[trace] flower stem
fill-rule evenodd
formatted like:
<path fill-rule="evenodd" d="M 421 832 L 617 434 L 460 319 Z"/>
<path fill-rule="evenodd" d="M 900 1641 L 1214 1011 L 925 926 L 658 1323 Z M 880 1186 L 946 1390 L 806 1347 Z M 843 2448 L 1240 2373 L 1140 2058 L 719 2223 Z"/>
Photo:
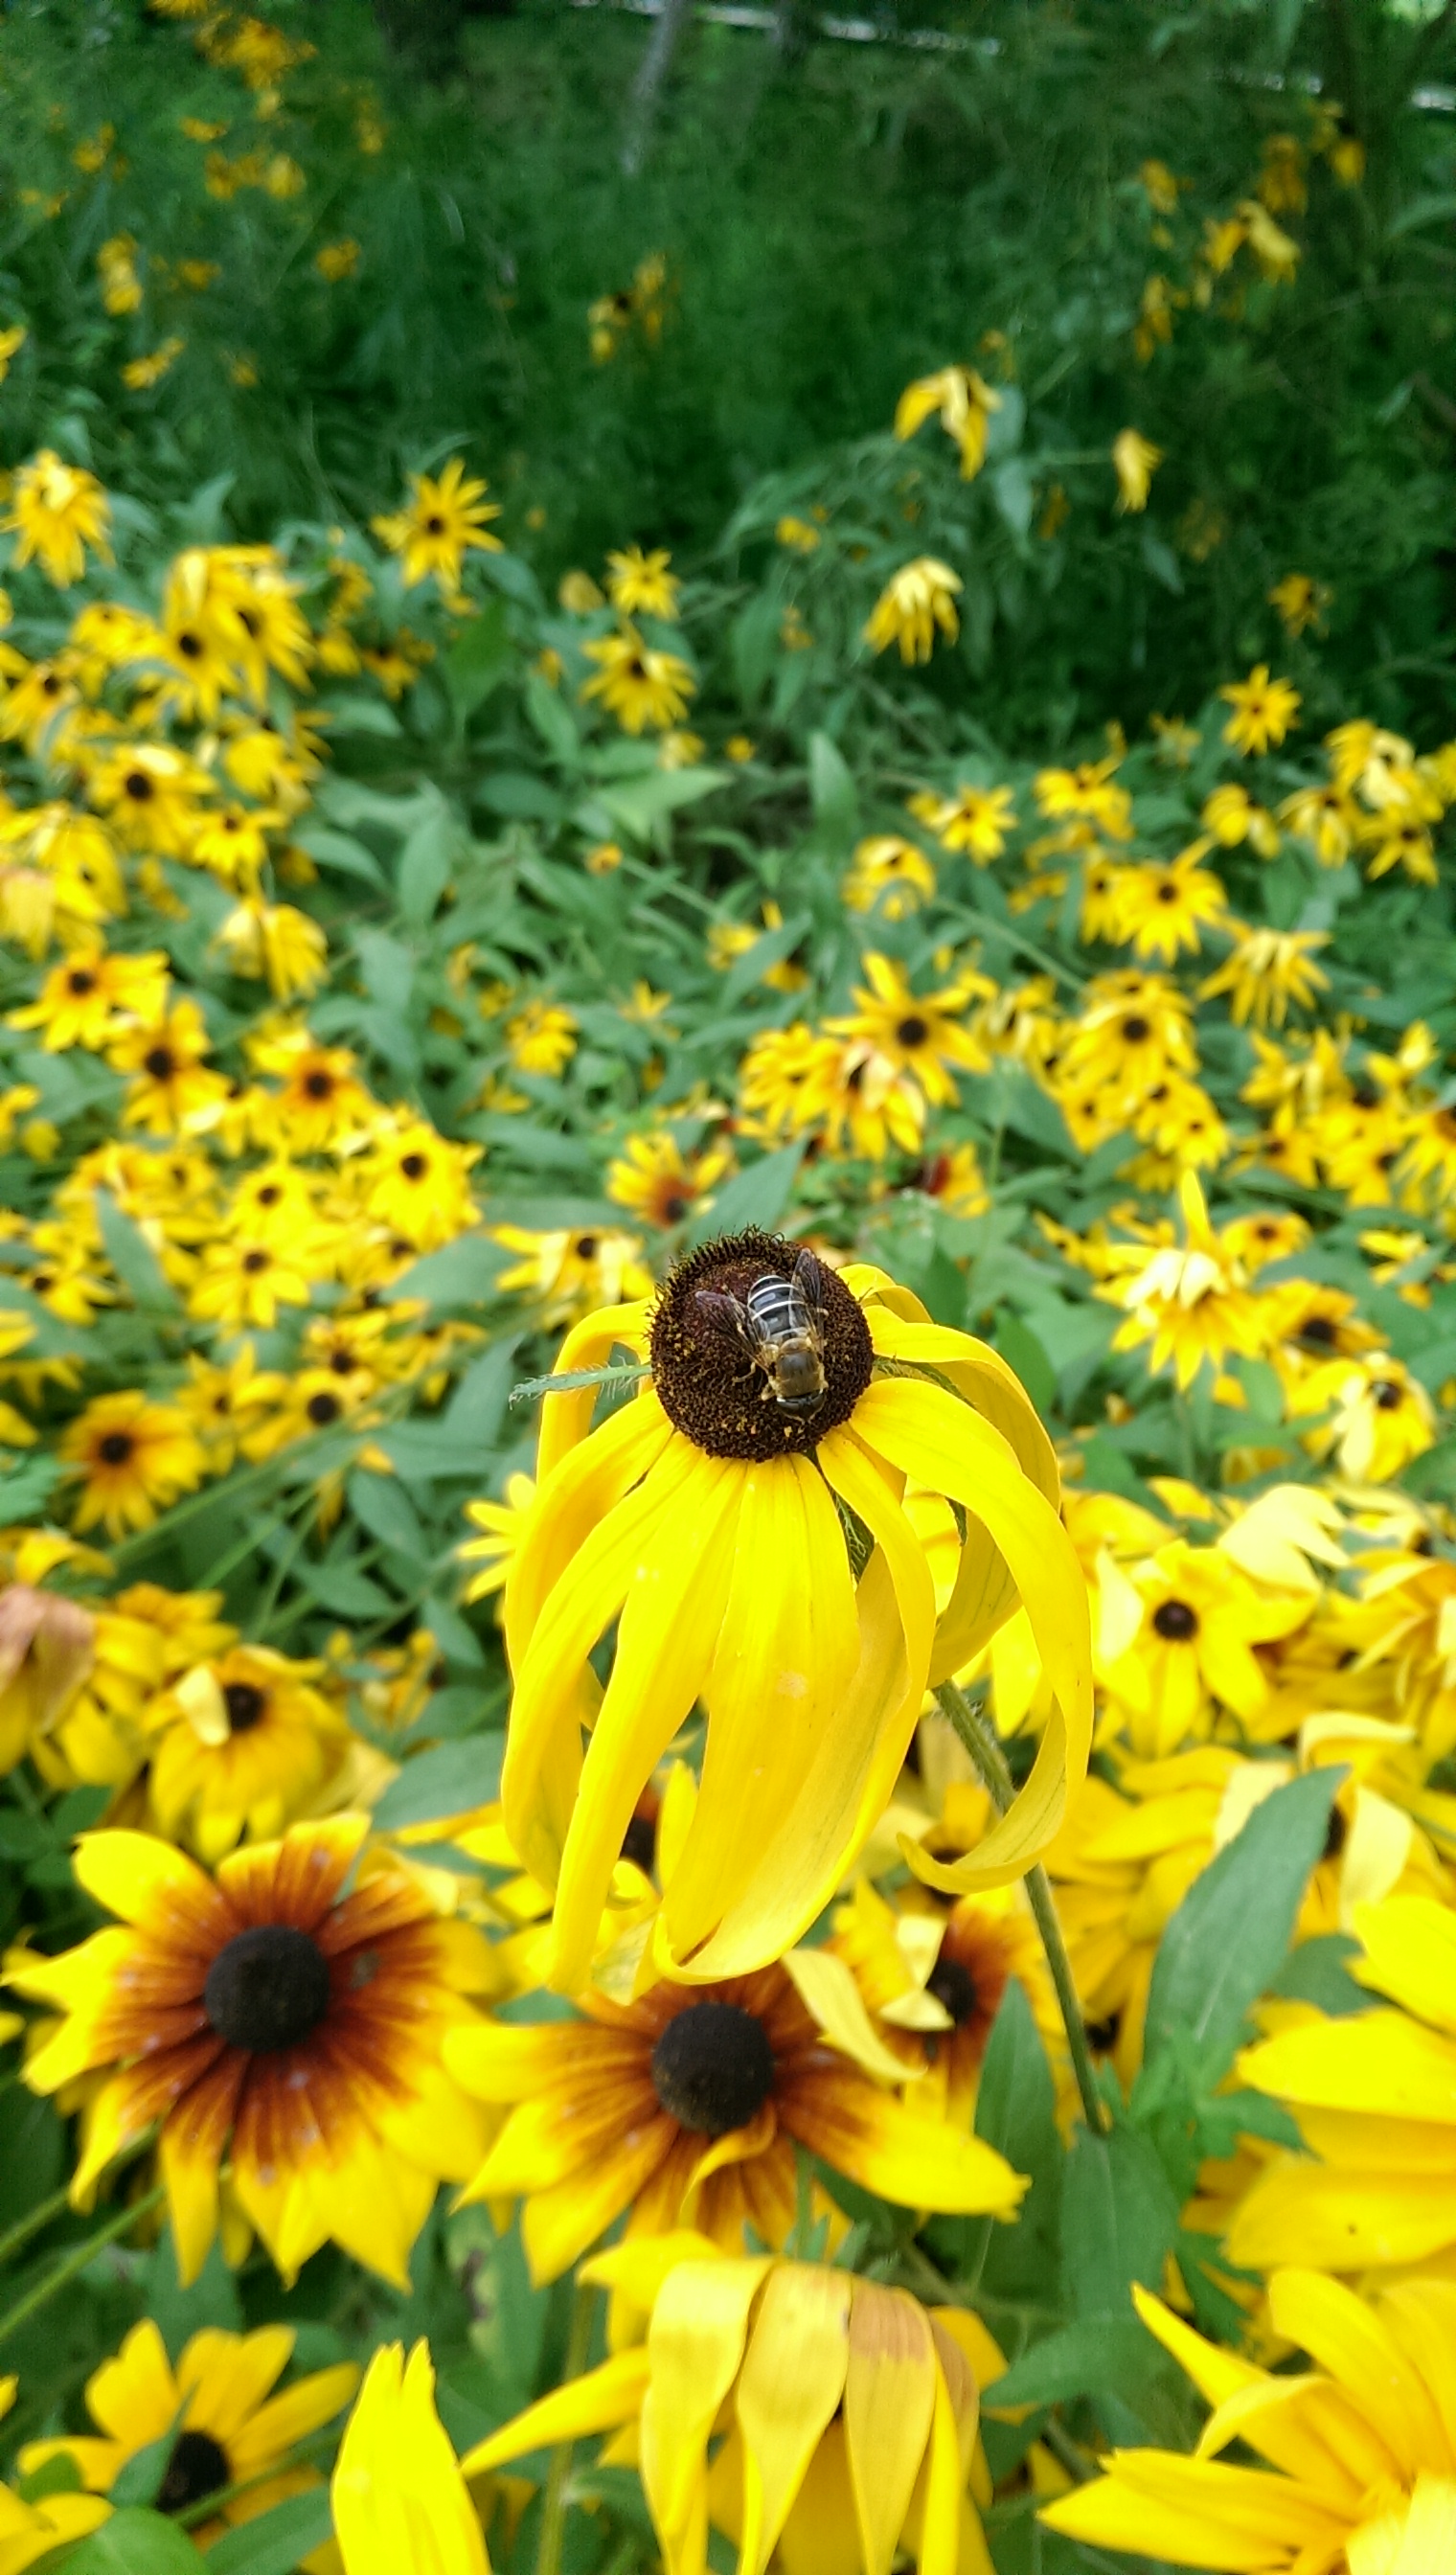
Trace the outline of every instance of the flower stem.
<path fill-rule="evenodd" d="M 560 2575 L 566 2520 L 568 2489 L 574 2444 L 564 2441 L 554 2450 L 544 2494 L 535 2575 Z M 567 2384 L 584 2372 L 589 2354 L 596 2299 L 595 2288 L 579 2283 L 576 2291 L 562 2383 Z"/>
<path fill-rule="evenodd" d="M 37 2204 L 0 2236 L 0 2263 L 7 2261 L 32 2235 L 40 2231 L 65 2210 L 69 2200 L 69 2184 L 63 2184 L 58 2190 Z"/>
<path fill-rule="evenodd" d="M 72 2248 L 54 2268 L 0 2318 L 0 2342 L 25 2323 L 88 2266 L 97 2253 L 124 2234 L 160 2204 L 166 2198 L 166 2184 L 158 2183 L 144 2196 L 117 2213 L 107 2224 Z"/>
<path fill-rule="evenodd" d="M 1099 2090 L 1070 1965 L 1045 1870 L 1038 1863 L 1025 1875 L 1026 1892 L 1043 1946 L 1065 2032 L 1084 2115 L 1093 2134 L 1107 2133 L 1107 2112 Z M 952 1680 L 937 1684 L 933 1695 L 971 1759 L 998 1813 L 1005 1813 L 1014 1799 L 1015 1785 L 997 1739 L 979 1711 Z"/>

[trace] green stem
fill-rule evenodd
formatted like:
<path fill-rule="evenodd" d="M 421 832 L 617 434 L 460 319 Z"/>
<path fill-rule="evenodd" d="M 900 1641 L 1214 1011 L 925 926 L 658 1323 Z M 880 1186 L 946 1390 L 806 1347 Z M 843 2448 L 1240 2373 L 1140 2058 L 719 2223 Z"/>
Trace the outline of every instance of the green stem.
<path fill-rule="evenodd" d="M 1039 1932 L 1065 2030 L 1075 2078 L 1087 2123 L 1094 2134 L 1105 2134 L 1109 2123 L 1097 2082 L 1071 1969 L 1045 1870 L 1038 1864 L 1027 1873 L 1025 1881 L 1029 1903 Z M 998 1813 L 1005 1813 L 1013 1801 L 1016 1787 L 997 1739 L 979 1711 L 952 1680 L 935 1685 L 935 1698 L 976 1768 Z"/>
<path fill-rule="evenodd" d="M 544 2496 L 535 2575 L 560 2575 L 565 2533 L 568 2488 L 574 2445 L 565 2441 L 554 2450 Z M 588 2285 L 577 2285 L 562 2384 L 567 2384 L 584 2372 L 589 2354 L 595 2307 L 596 2291 Z"/>
<path fill-rule="evenodd" d="M 39 2203 L 0 2236 L 0 2263 L 4 2263 L 34 2234 L 40 2231 L 66 2209 L 69 2199 L 69 2185 L 63 2184 L 58 2190 Z"/>
<path fill-rule="evenodd" d="M 143 2197 L 117 2213 L 103 2228 L 71 2249 L 57 2265 L 0 2318 L 1 2342 L 39 2311 L 90 2263 L 97 2253 L 124 2234 L 160 2204 L 166 2198 L 166 2184 L 159 2183 Z"/>

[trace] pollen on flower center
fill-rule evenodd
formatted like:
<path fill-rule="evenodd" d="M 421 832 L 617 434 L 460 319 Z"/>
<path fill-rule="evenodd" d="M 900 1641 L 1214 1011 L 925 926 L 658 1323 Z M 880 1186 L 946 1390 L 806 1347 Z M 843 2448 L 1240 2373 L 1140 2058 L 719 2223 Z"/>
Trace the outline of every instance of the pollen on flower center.
<path fill-rule="evenodd" d="M 809 1404 L 780 1402 L 769 1360 L 773 1341 L 753 1338 L 745 1317 L 750 1291 L 762 1281 L 783 1282 L 785 1294 L 770 1301 L 772 1327 L 779 1332 L 789 1323 L 788 1288 L 802 1256 L 802 1246 L 753 1230 L 701 1246 L 673 1271 L 662 1292 L 651 1328 L 655 1388 L 671 1421 L 709 1455 L 747 1460 L 810 1452 L 827 1431 L 847 1418 L 871 1379 L 872 1349 L 867 1325 L 857 1300 L 830 1269 L 813 1262 L 813 1309 L 808 1318 L 824 1383 Z"/>
<path fill-rule="evenodd" d="M 735 2004 L 709 2000 L 684 2007 L 669 2023 L 656 2043 L 651 2060 L 652 2080 L 662 2107 L 683 2126 L 718 2138 L 750 2122 L 767 2098 L 773 2083 L 774 2061 L 767 2034 L 757 2016 Z"/>
<path fill-rule="evenodd" d="M 305 1933 L 286 1923 L 257 1925 L 236 1935 L 218 1954 L 209 1970 L 204 1990 L 204 2010 L 213 2029 L 230 2044 L 257 2054 L 296 2045 L 309 2036 L 327 2012 L 331 1992 L 328 1966 L 316 1943 Z"/>
<path fill-rule="evenodd" d="M 957 2029 L 970 2019 L 976 2009 L 978 1998 L 975 1978 L 960 1960 L 941 1954 L 926 1981 L 926 1990 L 942 2006 Z"/>
<path fill-rule="evenodd" d="M 210 2434 L 189 2428 L 180 2434 L 174 2446 L 156 2500 L 156 2509 L 167 2516 L 177 2515 L 231 2483 L 233 2475 L 226 2451 Z"/>
<path fill-rule="evenodd" d="M 1157 1634 L 1168 1641 L 1188 1641 L 1198 1632 L 1199 1621 L 1196 1611 L 1189 1603 L 1174 1597 L 1162 1601 L 1154 1611 L 1151 1623 Z"/>

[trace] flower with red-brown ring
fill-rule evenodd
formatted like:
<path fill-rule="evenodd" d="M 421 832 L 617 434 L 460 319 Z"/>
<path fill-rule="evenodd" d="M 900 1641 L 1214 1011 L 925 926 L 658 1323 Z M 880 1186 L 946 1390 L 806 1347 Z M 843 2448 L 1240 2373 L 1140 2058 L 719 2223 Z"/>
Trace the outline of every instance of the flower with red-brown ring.
<path fill-rule="evenodd" d="M 293 1826 L 281 1840 L 242 1849 L 220 1863 L 214 1879 L 165 1841 L 117 1828 L 81 1836 L 74 1865 L 85 1889 L 123 1918 L 57 1958 L 34 1958 L 11 1972 L 15 1989 L 64 2015 L 26 2064 L 26 2081 L 45 2094 L 83 2075 L 102 2075 L 71 2193 L 81 2205 L 112 2158 L 155 2124 L 182 2279 L 197 2276 L 218 2227 L 219 2174 L 226 2161 L 234 2194 L 287 2280 L 328 2239 L 404 2288 L 409 2254 L 443 2179 L 463 2180 L 478 2166 L 490 2125 L 440 2066 L 445 2031 L 476 2016 L 467 1997 L 498 1988 L 490 1945 L 465 1922 L 438 1916 L 417 1879 L 385 1854 L 366 1854 L 350 1892 L 344 1890 L 370 1829 L 367 1816 L 351 1814 Z"/>

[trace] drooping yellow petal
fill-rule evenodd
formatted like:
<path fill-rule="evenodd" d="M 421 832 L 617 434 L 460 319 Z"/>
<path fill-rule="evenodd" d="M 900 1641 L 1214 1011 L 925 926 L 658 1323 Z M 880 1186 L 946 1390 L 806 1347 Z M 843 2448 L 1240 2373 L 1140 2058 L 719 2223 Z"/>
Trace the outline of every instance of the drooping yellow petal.
<path fill-rule="evenodd" d="M 1212 2406 L 1218 2406 L 1245 2387 L 1267 2383 L 1268 2373 L 1232 2352 L 1214 2344 L 1173 2313 L 1159 2298 L 1135 2282 L 1131 2293 L 1137 2315 Z"/>
<path fill-rule="evenodd" d="M 840 2052 L 872 2076 L 894 2085 L 904 2081 L 909 2070 L 888 2048 L 874 2030 L 858 1983 L 845 1958 L 823 1947 L 795 1949 L 787 1953 L 782 1962 L 799 1995 L 824 2034 Z"/>
<path fill-rule="evenodd" d="M 873 1382 L 854 1410 L 855 1430 L 869 1446 L 924 1486 L 944 1492 L 983 1522 L 1012 1570 L 1055 1700 L 1030 1775 L 1008 1811 L 968 1858 L 947 1866 L 907 1842 L 903 1853 L 918 1876 L 950 1893 L 1010 1881 L 1035 1862 L 1060 1828 L 1068 1798 L 1084 1778 L 1091 1740 L 1092 1682 L 1086 1584 L 1070 1539 L 1047 1499 L 1027 1477 L 999 1433 L 938 1386 L 904 1379 Z"/>
<path fill-rule="evenodd" d="M 734 1462 L 691 1453 L 697 1462 L 682 1484 L 671 1524 L 660 1523 L 636 1563 L 620 1616 L 613 1666 L 582 1770 L 580 1789 L 563 1853 L 554 1922 L 549 1980 L 558 1991 L 577 1993 L 587 1981 L 613 1873 L 641 1791 L 708 1680 L 730 1581 L 734 1533 L 742 1496 L 742 1469 Z"/>
<path fill-rule="evenodd" d="M 706 2526 L 707 2446 L 714 2422 L 741 2362 L 752 2301 L 771 2264 L 767 2256 L 710 2264 L 683 2263 L 668 2276 L 656 2303 L 649 2332 L 650 2384 L 642 2409 L 642 2477 L 671 2575 L 697 2555 L 699 2521 Z"/>
<path fill-rule="evenodd" d="M 811 1459 L 786 1455 L 735 1469 L 740 1481 L 732 1573 L 705 1694 L 710 1716 L 700 1796 L 677 1866 L 665 1879 L 665 1918 L 676 1952 L 689 1957 L 722 1920 L 832 1726 L 858 1657 L 858 1629 L 853 1586 L 844 1541 L 829 1492 Z M 701 1613 L 696 1597 L 689 1612 L 696 1623 Z"/>
<path fill-rule="evenodd" d="M 691 1443 L 674 1432 L 649 1479 L 620 1499 L 592 1529 L 551 1591 L 519 1662 L 502 1776 L 503 1817 L 512 1842 L 529 1869 L 546 1887 L 557 1885 L 565 1843 L 576 1813 L 582 1766 L 581 1731 L 589 1654 L 618 1612 L 702 1459 Z"/>
<path fill-rule="evenodd" d="M 502 1605 L 509 1657 L 518 1670 L 544 1604 L 568 1563 L 593 1529 L 654 1464 L 669 1444 L 673 1430 L 655 1394 L 649 1389 L 611 1415 L 589 1442 L 569 1444 L 538 1492 L 508 1576 Z M 574 1396 L 548 1398 L 551 1403 L 576 1401 Z"/>
<path fill-rule="evenodd" d="M 377 2350 L 342 2441 L 330 2489 L 336 2530 L 346 2575 L 491 2575 L 484 2537 L 459 2464 L 434 2407 L 434 2375 L 427 2344 L 420 2342 L 405 2365 L 400 2344 Z"/>
<path fill-rule="evenodd" d="M 796 2263 L 776 2267 L 765 2283 L 738 2382 L 735 2404 L 744 2452 L 743 2519 L 738 2575 L 762 2575 L 819 2439 L 837 2407 L 845 2386 L 851 2285 L 849 2274 Z"/>
<path fill-rule="evenodd" d="M 1060 1473 L 1053 1444 L 1018 1376 L 996 1350 L 973 1336 L 931 1322 L 921 1306 L 915 1320 L 891 1312 L 886 1304 L 870 1301 L 864 1307 L 875 1355 L 934 1370 L 952 1383 L 959 1394 L 1007 1439 L 1024 1470 L 1055 1509 L 1060 1504 Z"/>
<path fill-rule="evenodd" d="M 917 2553 L 919 2575 L 956 2575 L 963 2490 L 963 2471 L 955 2415 L 942 2372 L 937 2369 L 929 2446 L 926 2464 L 919 2547 Z"/>
<path fill-rule="evenodd" d="M 792 2128 L 799 2141 L 852 2181 L 897 2205 L 949 2213 L 1014 2216 L 1027 2184 L 996 2151 L 978 2138 L 909 2107 L 896 2096 L 847 2076 L 841 2085 L 826 2075 L 791 2098 Z"/>
<path fill-rule="evenodd" d="M 843 2402 L 847 2456 L 865 2575 L 888 2575 L 930 2434 L 939 2374 L 927 2315 L 907 2293 L 857 2278 L 853 2284 L 849 2353 Z"/>
<path fill-rule="evenodd" d="M 555 1359 L 552 1372 L 559 1375 L 594 1368 L 609 1362 L 616 1345 L 645 1352 L 652 1313 L 651 1300 L 637 1300 L 593 1312 L 570 1328 Z M 542 1401 L 537 1464 L 538 1489 L 564 1456 L 587 1438 L 600 1388 L 591 1386 L 545 1396 Z"/>
<path fill-rule="evenodd" d="M 882 1550 L 876 1548 L 856 1588 L 861 1657 L 832 1726 L 821 1739 L 818 1755 L 784 1811 L 779 1827 L 758 1854 L 729 1912 L 705 1945 L 688 1961 L 667 1950 L 664 1970 L 691 1982 L 747 1973 L 791 1947 L 823 1909 L 883 1807 L 898 1768 L 914 1710 L 906 1717 L 908 1671 L 903 1625 Z"/>
<path fill-rule="evenodd" d="M 558 2387 L 469 2451 L 460 2463 L 465 2476 L 475 2476 L 541 2448 L 611 2430 L 636 2417 L 648 2384 L 650 2361 L 645 2346 L 615 2354 L 597 2368 Z"/>
<path fill-rule="evenodd" d="M 1456 2565 L 1456 2480 L 1425 2474 L 1418 2476 L 1407 2508 L 1399 2518 L 1404 2521 L 1393 2556 L 1377 2555 L 1375 2546 L 1366 2547 L 1366 2539 L 1376 2540 L 1375 2532 L 1353 2534 L 1348 2551 L 1350 2575 L 1445 2575 L 1445 2570 Z"/>

